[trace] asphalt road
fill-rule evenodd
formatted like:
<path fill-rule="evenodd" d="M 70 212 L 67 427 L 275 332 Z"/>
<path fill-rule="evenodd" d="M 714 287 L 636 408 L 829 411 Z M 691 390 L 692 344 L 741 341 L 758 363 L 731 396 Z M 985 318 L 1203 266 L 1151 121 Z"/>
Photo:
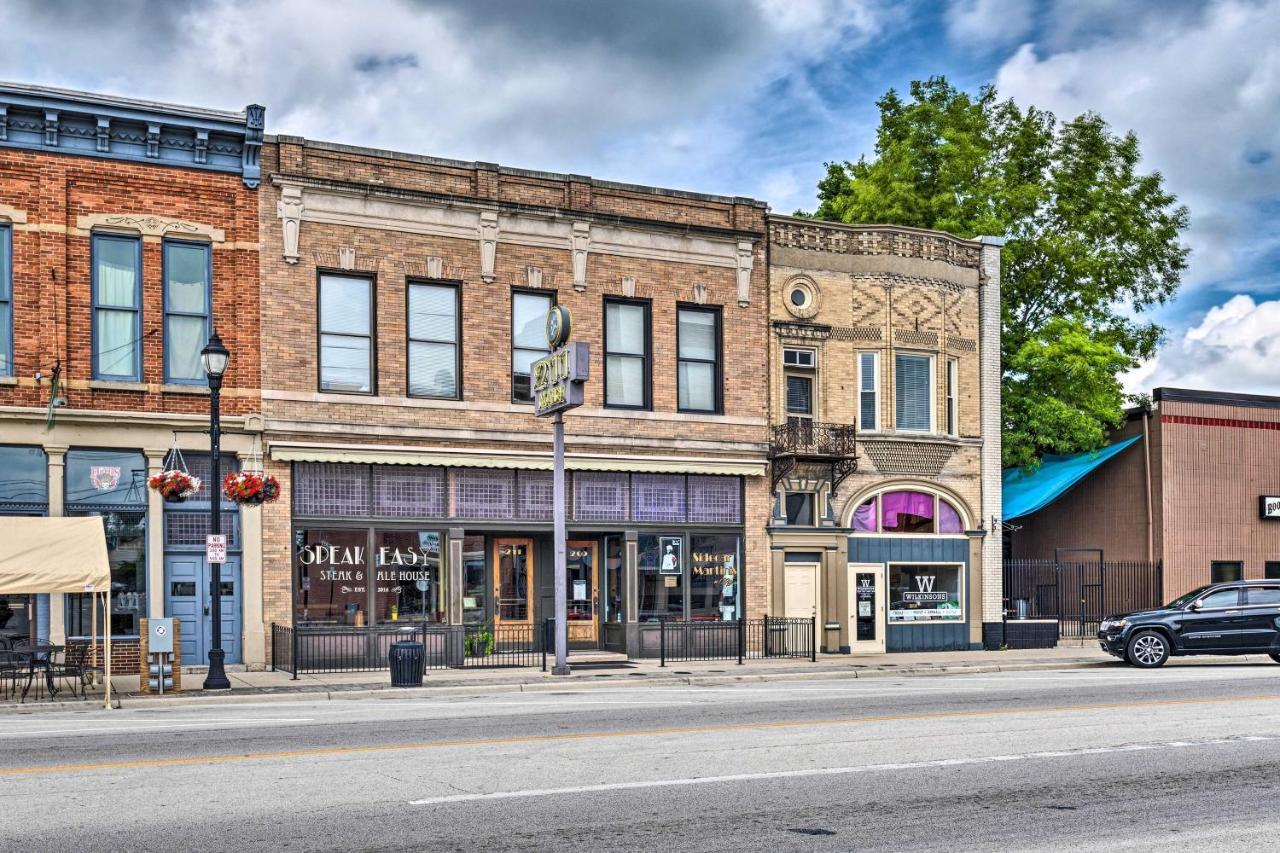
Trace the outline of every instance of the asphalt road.
<path fill-rule="evenodd" d="M 1280 819 L 1274 800 L 1280 771 L 1280 665 L 1174 666 L 1152 673 L 1124 668 L 887 679 L 789 681 L 717 687 L 618 687 L 406 701 L 399 698 L 0 715 L 0 850 L 790 850 L 1278 849 Z"/>

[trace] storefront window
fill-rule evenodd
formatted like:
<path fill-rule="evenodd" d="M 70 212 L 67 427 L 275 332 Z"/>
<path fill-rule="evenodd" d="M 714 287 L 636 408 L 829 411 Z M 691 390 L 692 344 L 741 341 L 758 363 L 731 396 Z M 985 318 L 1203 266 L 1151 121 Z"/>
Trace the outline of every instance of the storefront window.
<path fill-rule="evenodd" d="M 120 506 L 127 505 L 145 511 L 147 501 L 146 464 L 143 454 L 139 452 L 84 450 L 71 450 L 66 454 L 65 477 L 65 498 L 67 506 Z"/>
<path fill-rule="evenodd" d="M 485 540 L 483 536 L 466 536 L 463 540 L 462 552 L 464 589 L 462 606 L 464 623 L 477 624 L 486 622 L 486 579 Z"/>
<path fill-rule="evenodd" d="M 45 453 L 42 448 L 29 446 L 0 446 L 0 514 L 12 514 L 27 509 L 43 513 L 47 507 L 47 462 Z"/>
<path fill-rule="evenodd" d="M 366 561 L 367 533 L 365 529 L 309 529 L 296 531 L 296 560 L 297 566 L 296 605 L 297 623 L 302 624 L 330 624 L 354 626 L 366 624 Z"/>
<path fill-rule="evenodd" d="M 622 623 L 625 617 L 623 604 L 624 556 L 624 547 L 622 538 L 618 536 L 605 537 L 604 558 L 604 589 L 603 593 L 604 611 L 604 622 Z"/>
<path fill-rule="evenodd" d="M 640 621 L 650 621 L 660 619 L 684 619 L 683 586 L 683 538 L 679 536 L 650 536 L 639 536 L 638 545 L 638 581 L 640 601 L 638 617 Z"/>
<path fill-rule="evenodd" d="M 107 512 L 78 510 L 68 512 L 68 516 L 102 516 L 104 525 L 111 576 L 111 628 L 113 636 L 136 636 L 140 630 L 140 618 L 146 613 L 146 512 Z M 73 636 L 88 636 L 93 629 L 92 609 L 92 595 L 73 594 L 68 596 L 68 632 Z"/>
<path fill-rule="evenodd" d="M 890 610 L 888 616 L 889 623 L 940 622 L 958 622 L 963 620 L 962 567 L 957 565 L 942 565 L 890 564 L 888 569 Z"/>
<path fill-rule="evenodd" d="M 381 530 L 375 532 L 374 564 L 376 585 L 375 604 L 376 621 L 380 623 L 402 621 L 443 622 L 445 618 L 446 599 L 441 556 L 441 534 L 437 531 Z"/>
<path fill-rule="evenodd" d="M 741 614 L 741 576 L 739 554 L 739 537 L 732 535 L 691 535 L 690 540 L 690 620 L 721 621 L 736 620 Z"/>

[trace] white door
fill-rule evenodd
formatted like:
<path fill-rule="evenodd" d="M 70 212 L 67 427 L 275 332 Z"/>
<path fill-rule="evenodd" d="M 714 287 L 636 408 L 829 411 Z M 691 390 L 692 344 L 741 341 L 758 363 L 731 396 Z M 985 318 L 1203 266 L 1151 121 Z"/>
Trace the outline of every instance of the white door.
<path fill-rule="evenodd" d="M 848 565 L 848 627 L 850 651 L 854 654 L 884 653 L 885 649 L 885 639 L 886 611 L 884 575 L 886 567 L 882 564 L 852 564 Z"/>
<path fill-rule="evenodd" d="M 791 618 L 814 619 L 814 634 L 813 642 L 818 643 L 819 616 L 820 602 L 819 588 L 820 566 L 816 563 L 784 563 L 784 617 Z"/>

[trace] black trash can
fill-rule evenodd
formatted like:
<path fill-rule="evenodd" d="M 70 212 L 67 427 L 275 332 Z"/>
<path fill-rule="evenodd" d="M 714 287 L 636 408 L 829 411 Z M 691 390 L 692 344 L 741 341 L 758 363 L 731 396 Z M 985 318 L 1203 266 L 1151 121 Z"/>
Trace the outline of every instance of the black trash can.
<path fill-rule="evenodd" d="M 391 644 L 388 654 L 391 677 L 391 686 L 396 687 L 413 687 L 422 685 L 424 669 L 424 647 L 422 643 L 414 641 L 399 641 Z"/>

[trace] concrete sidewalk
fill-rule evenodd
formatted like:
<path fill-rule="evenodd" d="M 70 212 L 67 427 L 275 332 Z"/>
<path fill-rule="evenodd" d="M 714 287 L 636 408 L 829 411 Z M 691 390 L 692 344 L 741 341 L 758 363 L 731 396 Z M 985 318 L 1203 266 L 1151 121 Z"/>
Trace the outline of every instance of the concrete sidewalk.
<path fill-rule="evenodd" d="M 1072 644 L 1052 649 L 881 654 L 877 655 L 821 655 L 816 662 L 791 659 L 751 660 L 739 665 L 733 660 L 669 664 L 662 668 L 656 660 L 628 661 L 618 656 L 590 653 L 571 656 L 572 675 L 556 677 L 532 668 L 428 670 L 422 687 L 392 689 L 388 671 L 299 675 L 296 679 L 288 672 L 233 670 L 227 673 L 233 689 L 210 693 L 199 689 L 205 673 L 196 667 L 183 672 L 184 691 L 158 696 L 138 693 L 138 676 L 113 677 L 113 698 L 132 707 L 156 707 L 179 704 L 370 698 L 516 692 L 571 688 L 660 686 L 676 684 L 713 685 L 752 681 L 902 677 L 953 674 L 1119 667 L 1125 666 L 1089 644 Z M 101 687 L 82 700 L 61 692 L 55 700 L 29 698 L 25 704 L 0 702 L 0 714 L 89 708 L 103 704 Z M 1171 666 L 1273 663 L 1267 656 L 1173 658 Z"/>

